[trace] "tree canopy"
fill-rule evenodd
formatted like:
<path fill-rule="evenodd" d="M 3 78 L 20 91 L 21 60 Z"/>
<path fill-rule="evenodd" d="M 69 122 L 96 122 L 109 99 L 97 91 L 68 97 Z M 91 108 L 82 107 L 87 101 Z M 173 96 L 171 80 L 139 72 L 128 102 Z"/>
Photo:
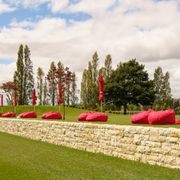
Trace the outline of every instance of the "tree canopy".
<path fill-rule="evenodd" d="M 106 101 L 108 102 L 112 102 L 117 106 L 123 106 L 124 108 L 124 114 L 126 114 L 127 106 L 127 104 L 134 104 L 139 105 L 137 104 L 145 105 L 149 105 L 153 104 L 155 96 L 154 89 L 154 85 L 152 80 L 149 80 L 148 74 L 144 69 L 144 65 L 139 64 L 136 60 L 137 59 L 132 59 L 125 63 L 120 63 L 117 68 L 117 69 L 112 72 L 111 76 L 106 79 L 105 91 Z"/>

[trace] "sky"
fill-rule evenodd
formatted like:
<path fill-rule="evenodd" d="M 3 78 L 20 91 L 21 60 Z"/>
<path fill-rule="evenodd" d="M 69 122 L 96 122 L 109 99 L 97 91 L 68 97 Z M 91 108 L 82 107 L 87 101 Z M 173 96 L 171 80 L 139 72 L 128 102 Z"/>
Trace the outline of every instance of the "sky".
<path fill-rule="evenodd" d="M 88 63 L 92 58 L 93 53 L 97 51 L 99 58 L 99 66 L 103 65 L 106 55 L 111 53 L 114 69 L 119 62 L 126 62 L 135 57 L 139 63 L 144 64 L 147 71 L 152 79 L 155 68 L 161 66 L 164 73 L 168 71 L 170 74 L 170 83 L 173 97 L 176 98 L 180 97 L 180 4 L 180 0 L 23 0 L 0 0 L 0 84 L 7 81 L 12 80 L 14 71 L 16 66 L 17 52 L 20 44 L 27 44 L 31 51 L 31 60 L 33 61 L 35 74 L 39 66 L 43 68 L 46 73 L 48 71 L 51 61 L 61 61 L 64 65 L 69 67 L 72 71 L 76 72 L 79 89 L 82 73 L 82 71 L 86 68 Z"/>

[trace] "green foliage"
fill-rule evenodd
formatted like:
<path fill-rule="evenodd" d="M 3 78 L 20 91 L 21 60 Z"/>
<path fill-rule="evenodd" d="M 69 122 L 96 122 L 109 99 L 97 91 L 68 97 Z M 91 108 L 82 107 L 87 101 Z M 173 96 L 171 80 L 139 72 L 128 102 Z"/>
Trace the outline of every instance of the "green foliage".
<path fill-rule="evenodd" d="M 43 87 L 43 81 L 44 73 L 42 68 L 40 67 L 38 67 L 37 72 L 37 92 L 39 100 L 39 105 L 43 105 L 43 89 L 44 85 Z"/>
<path fill-rule="evenodd" d="M 112 72 L 112 59 L 110 54 L 109 53 L 106 57 L 104 64 L 104 67 L 101 67 L 99 70 L 99 76 L 104 76 L 105 80 L 108 76 L 109 78 Z"/>
<path fill-rule="evenodd" d="M 24 104 L 26 104 L 26 105 L 30 103 L 31 102 L 31 98 L 32 90 L 34 86 L 34 79 L 33 66 L 32 62 L 30 58 L 30 50 L 28 46 L 26 45 L 25 44 L 24 53 L 24 66 L 25 64 L 24 69 L 24 86 L 23 88 L 24 92 L 23 96 L 24 100 Z"/>
<path fill-rule="evenodd" d="M 34 86 L 33 68 L 33 66 L 32 62 L 30 58 L 30 51 L 28 46 L 26 45 L 25 44 L 25 49 L 22 44 L 19 47 L 18 53 L 18 57 L 16 65 L 16 70 L 14 74 L 14 83 L 16 87 L 18 98 L 18 104 L 21 105 L 29 104 L 31 96 L 32 89 Z"/>
<path fill-rule="evenodd" d="M 109 53 L 106 57 L 105 62 L 105 66 L 104 70 L 105 68 L 105 73 L 104 77 L 107 78 L 105 77 L 110 77 L 110 76 L 112 72 L 112 59 L 110 54 Z"/>
<path fill-rule="evenodd" d="M 71 86 L 72 82 L 72 73 L 67 66 L 64 71 L 64 77 L 65 81 L 64 82 L 64 90 L 65 88 L 64 93 L 65 101 L 68 106 L 70 105 L 70 103 L 72 92 Z"/>
<path fill-rule="evenodd" d="M 62 84 L 63 82 L 63 81 L 64 67 L 62 63 L 59 61 L 57 65 L 57 71 L 56 75 L 57 73 L 58 84 Z"/>
<path fill-rule="evenodd" d="M 18 98 L 18 103 L 19 105 L 23 105 L 24 103 L 24 63 L 23 56 L 24 58 L 23 54 L 24 54 L 23 46 L 22 43 L 19 47 L 18 53 L 18 57 L 16 65 L 16 69 L 17 68 L 14 74 L 14 82 L 17 90 Z"/>
<path fill-rule="evenodd" d="M 157 110 L 170 108 L 172 105 L 172 101 L 171 90 L 169 80 L 170 76 L 168 72 L 164 73 L 166 74 L 164 75 L 161 67 L 157 67 L 159 68 L 155 69 L 154 76 L 154 89 L 156 93 L 155 94 L 155 99 L 153 107 Z"/>
<path fill-rule="evenodd" d="M 89 62 L 88 67 L 88 69 L 85 69 L 83 73 L 81 85 L 81 102 L 85 107 L 86 108 L 96 108 L 98 103 L 98 69 L 98 56 L 96 51 L 94 54 L 91 62 Z"/>
<path fill-rule="evenodd" d="M 75 103 L 77 103 L 77 98 L 76 94 L 77 90 L 76 82 L 76 75 L 67 67 L 64 68 L 63 64 L 59 61 L 57 65 L 57 67 L 54 62 L 51 63 L 49 71 L 47 75 L 48 85 L 48 95 L 50 99 L 50 104 L 54 105 L 53 106 L 57 104 L 57 92 L 59 85 L 62 85 L 63 89 L 62 88 L 63 98 L 63 102 L 64 106 L 66 103 L 68 106 L 72 104 L 75 106 Z"/>
<path fill-rule="evenodd" d="M 56 67 L 54 62 L 51 62 L 49 72 L 48 70 L 47 78 L 49 87 L 48 91 L 49 93 L 48 95 L 50 99 L 50 101 L 53 106 L 55 105 L 55 101 L 57 96 L 57 85 L 55 79 L 56 78 L 55 75 L 56 71 Z"/>
<path fill-rule="evenodd" d="M 127 106 L 127 104 L 132 104 L 139 105 L 137 104 L 145 105 L 149 105 L 153 103 L 154 101 L 154 92 L 153 81 L 149 80 L 148 75 L 148 74 L 144 69 L 144 65 L 141 65 L 134 59 L 131 60 L 125 63 L 120 63 L 117 68 L 118 69 L 114 70 L 109 78 L 107 78 L 105 87 L 106 95 L 106 101 L 112 102 L 116 105 L 119 106 L 123 105 L 124 109 L 124 114 L 126 114 Z"/>
<path fill-rule="evenodd" d="M 6 100 L 8 105 L 12 105 L 13 103 L 13 95 L 15 90 L 15 86 L 14 82 L 9 81 L 4 83 L 3 83 L 1 87 L 0 87 L 3 91 L 4 89 L 4 91 L 6 94 Z"/>
<path fill-rule="evenodd" d="M 48 103 L 48 98 L 47 100 L 48 92 L 47 83 L 47 79 L 46 76 L 44 80 L 43 91 L 43 105 L 47 105 Z"/>
<path fill-rule="evenodd" d="M 76 94 L 77 94 L 77 89 L 76 78 L 76 74 L 74 73 L 72 73 L 72 77 L 71 90 L 71 105 L 74 106 L 77 104 L 78 100 L 78 98 Z"/>

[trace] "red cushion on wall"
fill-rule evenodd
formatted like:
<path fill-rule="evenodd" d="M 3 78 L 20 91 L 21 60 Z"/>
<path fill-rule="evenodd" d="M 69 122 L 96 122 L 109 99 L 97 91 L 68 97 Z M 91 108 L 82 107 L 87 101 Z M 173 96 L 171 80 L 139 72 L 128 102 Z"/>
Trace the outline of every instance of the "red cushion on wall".
<path fill-rule="evenodd" d="M 86 119 L 86 121 L 91 121 L 91 122 L 95 121 L 100 122 L 106 122 L 108 119 L 108 115 L 105 113 L 98 112 L 94 112 L 94 113 L 89 114 Z"/>
<path fill-rule="evenodd" d="M 87 116 L 93 113 L 94 112 L 85 112 L 83 113 L 82 113 L 79 115 L 77 119 L 80 121 L 86 121 Z"/>
<path fill-rule="evenodd" d="M 176 120 L 175 123 L 176 124 L 180 124 L 180 120 Z"/>
<path fill-rule="evenodd" d="M 44 113 L 41 117 L 44 119 L 62 119 L 62 115 L 58 112 L 46 112 L 48 113 Z"/>
<path fill-rule="evenodd" d="M 148 117 L 149 113 L 153 111 L 154 110 L 150 109 L 149 110 L 135 114 L 131 116 L 131 122 L 137 124 L 135 123 L 140 124 L 149 124 L 148 119 Z"/>
<path fill-rule="evenodd" d="M 53 113 L 51 112 L 47 112 L 41 115 L 42 120 L 43 119 L 48 115 L 46 114 Z"/>
<path fill-rule="evenodd" d="M 154 111 L 149 114 L 148 118 L 149 124 L 175 124 L 175 114 L 174 110 L 170 109 L 169 110 L 161 111 Z"/>
<path fill-rule="evenodd" d="M 20 118 L 36 118 L 37 117 L 36 112 L 32 111 L 28 112 L 24 112 L 18 115 Z"/>
<path fill-rule="evenodd" d="M 0 113 L 0 118 L 2 115 L 2 113 Z"/>
<path fill-rule="evenodd" d="M 11 112 L 7 112 L 7 113 L 2 114 L 2 117 L 15 117 L 16 116 L 15 113 Z"/>

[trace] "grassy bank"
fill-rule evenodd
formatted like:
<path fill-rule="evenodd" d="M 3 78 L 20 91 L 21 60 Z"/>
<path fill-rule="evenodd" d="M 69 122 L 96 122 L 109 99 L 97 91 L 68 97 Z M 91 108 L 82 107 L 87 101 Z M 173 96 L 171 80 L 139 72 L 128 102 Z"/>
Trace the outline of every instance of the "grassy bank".
<path fill-rule="evenodd" d="M 105 123 L 111 124 L 128 125 L 132 125 L 130 119 L 130 115 L 116 114 L 111 114 L 110 112 L 109 116 L 109 120 Z M 77 122 L 77 116 L 81 113 L 88 110 L 69 107 L 66 107 L 66 120 L 64 121 Z M 38 119 L 40 119 L 41 115 L 45 112 L 52 111 L 59 111 L 59 107 L 57 106 L 51 107 L 53 106 L 36 106 L 35 110 L 38 115 Z M 16 113 L 19 114 L 22 112 L 28 111 L 32 111 L 34 109 L 33 106 L 17 106 L 16 109 Z M 4 106 L 3 108 L 3 112 L 13 111 L 15 109 L 11 106 Z M 173 127 L 180 128 L 180 125 L 157 125 L 154 127 Z M 60 107 L 60 111 L 62 114 L 63 110 L 63 108 L 61 105 Z M 180 116 L 178 116 L 176 117 L 180 119 Z M 150 126 L 148 125 L 143 125 L 146 126 Z"/>
<path fill-rule="evenodd" d="M 53 179 L 74 179 L 72 180 L 81 179 L 91 179 L 95 180 L 106 179 L 138 180 L 142 179 L 144 180 L 148 179 L 169 180 L 175 180 L 180 179 L 180 171 L 161 167 L 144 164 L 136 162 L 113 157 L 106 156 L 101 154 L 95 154 L 82 151 L 54 145 L 38 141 L 35 141 L 11 135 L 4 133 L 0 133 L 0 175 L 1 179 L 5 180 L 10 179 L 16 180 L 41 179 L 45 180 L 46 179 L 50 180 Z"/>

